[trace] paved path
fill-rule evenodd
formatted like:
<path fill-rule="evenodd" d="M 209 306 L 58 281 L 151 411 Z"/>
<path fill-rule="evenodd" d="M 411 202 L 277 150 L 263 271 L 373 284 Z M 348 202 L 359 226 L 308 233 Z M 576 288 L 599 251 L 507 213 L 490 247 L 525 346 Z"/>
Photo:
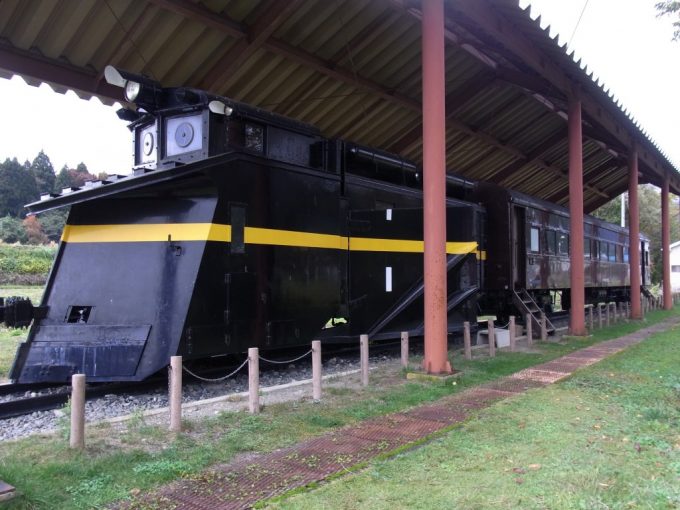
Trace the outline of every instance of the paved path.
<path fill-rule="evenodd" d="M 143 508 L 202 510 L 248 509 L 256 502 L 323 479 L 402 446 L 423 440 L 468 418 L 472 412 L 498 401 L 534 388 L 546 386 L 571 375 L 575 370 L 592 364 L 642 341 L 652 334 L 666 329 L 680 320 L 674 318 L 616 339 L 599 343 L 548 362 L 525 369 L 494 381 L 406 411 L 378 417 L 311 439 L 291 447 L 266 454 L 254 455 L 212 468 L 196 479 L 176 481 L 136 500 L 116 508 L 137 508 L 140 504 Z"/>

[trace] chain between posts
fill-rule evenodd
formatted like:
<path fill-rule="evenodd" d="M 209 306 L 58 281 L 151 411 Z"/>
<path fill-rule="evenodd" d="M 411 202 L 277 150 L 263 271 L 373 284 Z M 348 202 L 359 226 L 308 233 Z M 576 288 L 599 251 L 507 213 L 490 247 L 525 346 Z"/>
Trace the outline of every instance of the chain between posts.
<path fill-rule="evenodd" d="M 230 373 L 224 376 L 217 378 L 205 378 L 198 375 L 194 373 L 184 366 L 182 367 L 185 372 L 194 377 L 202 381 L 207 382 L 219 382 L 228 379 L 234 375 L 244 367 L 247 364 L 248 360 L 247 358 L 240 366 Z"/>
<path fill-rule="evenodd" d="M 260 359 L 268 363 L 277 364 L 286 364 L 301 360 L 312 353 L 312 348 L 308 351 L 300 356 L 290 360 L 273 360 L 267 359 L 258 354 L 259 358 Z"/>

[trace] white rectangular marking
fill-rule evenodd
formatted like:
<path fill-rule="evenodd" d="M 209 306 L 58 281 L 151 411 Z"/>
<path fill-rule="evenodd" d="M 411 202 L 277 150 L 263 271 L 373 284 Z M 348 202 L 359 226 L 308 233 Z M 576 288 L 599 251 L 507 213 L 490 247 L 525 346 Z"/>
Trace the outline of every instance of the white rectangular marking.
<path fill-rule="evenodd" d="M 390 208 L 391 209 L 386 209 L 386 221 L 391 221 L 392 219 L 392 209 Z"/>
<path fill-rule="evenodd" d="M 385 291 L 388 292 L 392 292 L 392 267 L 388 266 L 385 269 Z"/>

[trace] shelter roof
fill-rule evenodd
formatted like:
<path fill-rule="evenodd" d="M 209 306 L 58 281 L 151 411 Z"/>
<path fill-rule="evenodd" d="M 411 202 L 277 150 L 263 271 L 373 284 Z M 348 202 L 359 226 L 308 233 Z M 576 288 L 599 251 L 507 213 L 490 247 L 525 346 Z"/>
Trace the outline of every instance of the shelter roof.
<path fill-rule="evenodd" d="M 58 93 L 73 90 L 82 98 L 97 96 L 107 103 L 121 100 L 121 89 L 107 85 L 102 74 L 107 64 L 150 76 L 166 86 L 187 86 L 204 89 L 318 126 L 325 136 L 341 138 L 387 150 L 420 162 L 422 155 L 420 33 L 421 8 L 418 0 L 5 0 L 0 3 L 0 76 L 20 75 L 31 84 L 49 83 Z M 567 97 L 577 93 L 583 105 L 584 202 L 588 213 L 627 189 L 627 158 L 631 146 L 639 147 L 640 181 L 661 185 L 665 175 L 670 175 L 672 192 L 680 193 L 680 175 L 665 155 L 609 94 L 534 19 L 513 0 L 446 0 L 447 169 L 467 178 L 494 182 L 543 199 L 566 205 L 568 197 Z"/>

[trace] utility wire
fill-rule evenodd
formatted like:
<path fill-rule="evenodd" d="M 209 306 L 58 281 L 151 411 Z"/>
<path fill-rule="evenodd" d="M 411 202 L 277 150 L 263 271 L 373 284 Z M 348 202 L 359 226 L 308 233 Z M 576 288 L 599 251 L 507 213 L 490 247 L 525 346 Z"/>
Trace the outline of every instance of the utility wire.
<path fill-rule="evenodd" d="M 581 11 L 578 19 L 567 44 L 567 47 L 570 47 L 575 34 L 579 26 L 589 2 L 589 0 L 585 0 L 585 2 Z"/>
<path fill-rule="evenodd" d="M 141 51 L 137 45 L 130 32 L 124 25 L 120 19 L 116 14 L 114 10 L 109 3 L 109 0 L 104 0 L 104 3 L 116 21 L 117 24 L 127 37 L 128 40 L 131 44 L 135 51 L 143 62 L 144 66 L 148 73 L 154 80 L 158 81 L 151 70 L 148 61 L 144 57 Z"/>

